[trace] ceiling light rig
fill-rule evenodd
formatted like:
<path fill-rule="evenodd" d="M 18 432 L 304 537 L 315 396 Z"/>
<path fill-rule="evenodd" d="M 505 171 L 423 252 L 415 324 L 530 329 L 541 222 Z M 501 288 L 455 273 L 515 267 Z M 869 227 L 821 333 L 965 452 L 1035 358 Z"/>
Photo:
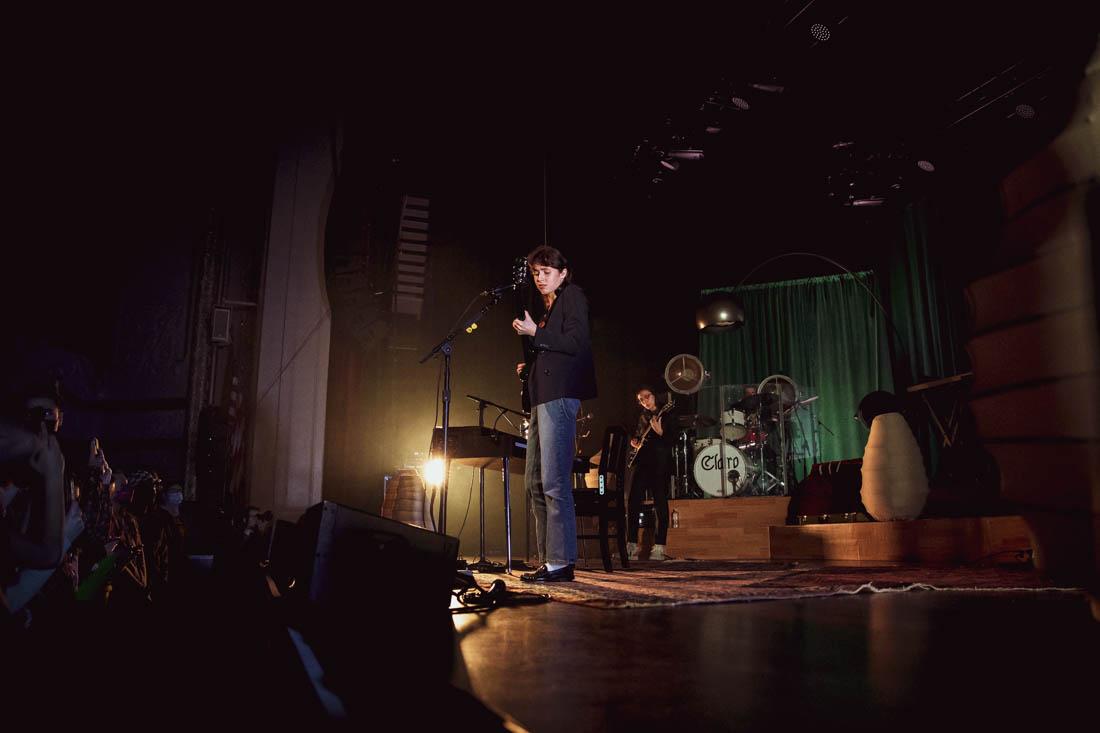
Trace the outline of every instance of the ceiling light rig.
<path fill-rule="evenodd" d="M 1030 120 L 1036 118 L 1036 109 L 1031 104 L 1021 103 L 1016 105 L 1012 113 L 1008 117 L 1016 117 L 1023 120 Z"/>
<path fill-rule="evenodd" d="M 1048 104 L 1051 91 L 1058 88 L 1063 79 L 1056 65 L 1036 58 L 1024 58 L 1008 66 L 959 95 L 954 101 L 950 111 L 954 120 L 948 127 L 957 128 L 978 124 L 983 117 L 1010 119 L 1029 121 L 1036 118 L 1040 109 Z"/>
<path fill-rule="evenodd" d="M 645 139 L 634 148 L 634 163 L 637 170 L 653 184 L 663 183 L 667 176 L 683 171 L 682 161 L 702 161 L 706 156 L 705 146 L 700 144 L 705 139 L 719 134 L 735 126 L 740 115 L 758 114 L 760 110 L 769 108 L 772 102 L 786 91 L 786 87 L 776 76 L 762 75 L 750 81 L 734 83 L 723 79 L 703 101 L 697 109 L 698 116 L 690 126 L 676 128 L 671 118 L 666 118 L 661 134 Z"/>
<path fill-rule="evenodd" d="M 826 179 L 826 194 L 828 198 L 846 207 L 880 207 L 890 203 L 907 200 L 912 194 L 923 190 L 935 179 L 936 165 L 930 158 L 915 156 L 909 153 L 906 145 L 900 141 L 891 145 L 842 140 L 831 145 L 833 157 Z"/>
<path fill-rule="evenodd" d="M 814 49 L 822 46 L 835 44 L 840 36 L 844 35 L 848 28 L 846 24 L 850 17 L 849 11 L 854 10 L 857 3 L 853 0 L 831 0 L 819 3 L 814 0 L 800 0 L 792 3 L 783 3 L 782 19 L 782 31 L 788 45 L 792 45 L 794 50 L 807 48 Z"/>
<path fill-rule="evenodd" d="M 647 178 L 651 184 L 661 184 L 667 175 L 674 174 L 681 170 L 684 161 L 693 162 L 702 160 L 705 156 L 704 148 L 693 143 L 686 134 L 676 131 L 671 118 L 666 118 L 664 125 L 665 129 L 659 137 L 653 139 L 645 138 L 634 149 L 634 164 L 639 173 Z"/>

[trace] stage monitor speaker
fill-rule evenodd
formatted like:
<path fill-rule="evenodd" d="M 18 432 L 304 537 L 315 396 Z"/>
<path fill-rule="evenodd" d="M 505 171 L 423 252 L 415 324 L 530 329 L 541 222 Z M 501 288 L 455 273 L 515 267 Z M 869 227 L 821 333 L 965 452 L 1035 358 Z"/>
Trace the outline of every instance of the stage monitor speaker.
<path fill-rule="evenodd" d="M 388 597 L 399 591 L 406 600 L 414 599 L 428 607 L 448 609 L 454 580 L 459 542 L 454 538 L 328 501 L 324 501 L 308 509 L 301 520 L 303 548 L 312 550 L 311 556 L 296 578 L 308 595 L 309 602 L 323 608 L 361 602 L 364 594 L 374 597 L 381 593 Z"/>
<path fill-rule="evenodd" d="M 287 579 L 285 596 L 308 643 L 314 650 L 334 691 L 346 701 L 363 698 L 362 684 L 368 678 L 377 686 L 374 700 L 422 685 L 445 684 L 451 674 L 454 657 L 454 629 L 449 608 L 455 578 L 459 540 L 325 500 L 307 510 L 293 529 L 278 525 L 272 544 L 270 572 L 273 578 Z M 288 564 L 287 555 L 295 557 L 289 571 L 275 566 Z"/>

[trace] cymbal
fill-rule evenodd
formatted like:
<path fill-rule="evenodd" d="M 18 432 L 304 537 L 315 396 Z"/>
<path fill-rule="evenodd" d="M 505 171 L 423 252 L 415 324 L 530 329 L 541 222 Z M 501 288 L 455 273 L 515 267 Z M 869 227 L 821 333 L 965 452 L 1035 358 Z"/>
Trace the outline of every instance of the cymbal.
<path fill-rule="evenodd" d="M 718 423 L 715 419 L 704 415 L 694 414 L 682 415 L 677 418 L 677 423 L 680 428 L 701 428 L 712 427 Z"/>
<path fill-rule="evenodd" d="M 767 396 L 769 402 L 774 401 L 778 398 L 781 402 L 783 407 L 787 407 L 798 401 L 798 392 L 793 382 L 787 381 L 765 381 L 758 392 Z"/>
<path fill-rule="evenodd" d="M 774 394 L 765 393 L 759 394 L 748 395 L 737 402 L 733 403 L 732 407 L 746 412 L 750 412 L 759 409 L 761 404 L 770 405 L 775 402 L 776 398 Z"/>

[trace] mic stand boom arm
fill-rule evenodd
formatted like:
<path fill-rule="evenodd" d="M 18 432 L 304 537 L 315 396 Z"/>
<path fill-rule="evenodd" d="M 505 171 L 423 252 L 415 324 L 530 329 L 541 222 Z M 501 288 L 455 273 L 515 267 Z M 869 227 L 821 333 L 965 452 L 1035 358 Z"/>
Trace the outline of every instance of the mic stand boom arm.
<path fill-rule="evenodd" d="M 487 303 L 473 316 L 454 328 L 427 354 L 418 362 L 422 364 L 437 354 L 442 353 L 444 357 L 444 369 L 442 393 L 442 448 L 443 476 L 440 488 L 440 502 L 438 528 L 439 534 L 446 534 L 446 515 L 449 472 L 448 467 L 448 438 L 451 395 L 451 361 L 454 340 L 459 332 L 465 331 L 471 333 L 480 319 L 500 300 L 500 294 L 493 294 Z"/>

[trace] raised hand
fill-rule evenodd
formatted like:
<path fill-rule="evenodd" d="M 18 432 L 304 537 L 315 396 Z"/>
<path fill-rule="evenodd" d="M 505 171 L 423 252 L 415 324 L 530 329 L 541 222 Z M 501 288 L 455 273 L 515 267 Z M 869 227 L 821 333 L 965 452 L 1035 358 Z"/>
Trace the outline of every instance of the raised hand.
<path fill-rule="evenodd" d="M 536 331 L 536 326 L 529 312 L 525 310 L 523 319 L 514 319 L 512 325 L 517 334 L 529 336 L 534 336 Z"/>
<path fill-rule="evenodd" d="M 30 458 L 29 462 L 32 469 L 43 476 L 56 475 L 60 477 L 64 470 L 64 459 L 56 438 L 47 431 L 46 426 L 41 425 L 36 441 L 36 448 Z"/>

